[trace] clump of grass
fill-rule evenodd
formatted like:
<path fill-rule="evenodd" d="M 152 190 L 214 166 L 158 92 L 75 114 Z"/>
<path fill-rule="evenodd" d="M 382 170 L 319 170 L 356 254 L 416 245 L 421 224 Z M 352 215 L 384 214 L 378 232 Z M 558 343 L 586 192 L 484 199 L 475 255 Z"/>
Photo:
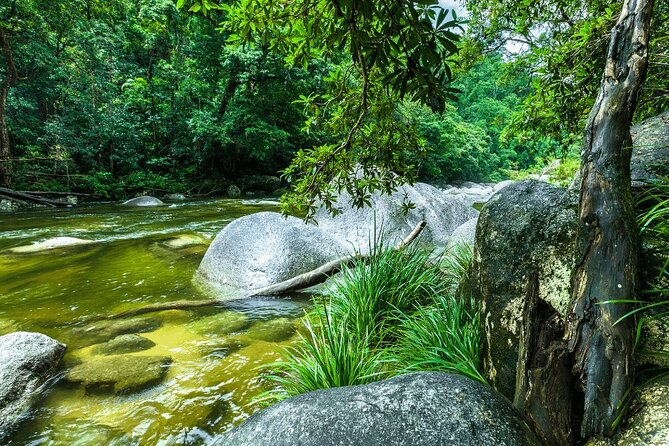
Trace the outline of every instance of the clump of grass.
<path fill-rule="evenodd" d="M 480 381 L 485 381 L 478 370 L 480 334 L 478 314 L 473 304 L 453 297 L 449 291 L 465 271 L 471 257 L 471 251 L 461 247 L 440 257 L 414 247 L 397 250 L 389 250 L 377 245 L 368 259 L 360 259 L 342 271 L 340 276 L 324 296 L 317 298 L 314 309 L 304 318 L 304 329 L 298 344 L 285 350 L 282 359 L 269 366 L 270 372 L 268 379 L 278 386 L 263 396 L 272 401 L 319 389 L 368 383 L 396 374 L 420 370 L 438 370 L 464 374 Z"/>
<path fill-rule="evenodd" d="M 440 261 L 441 268 L 447 282 L 449 290 L 455 290 L 462 281 L 468 279 L 469 268 L 473 255 L 473 245 L 466 243 L 458 243 L 449 247 L 445 254 L 441 256 Z"/>
<path fill-rule="evenodd" d="M 429 370 L 460 374 L 481 382 L 487 382 L 480 371 L 480 351 L 481 335 L 479 314 L 473 302 L 467 303 L 462 298 L 438 295 L 431 306 L 419 308 L 415 315 L 404 317 L 399 328 L 399 341 L 392 354 L 396 357 L 402 372 Z"/>
<path fill-rule="evenodd" d="M 327 388 L 371 383 L 376 380 L 379 373 L 379 365 L 382 360 L 379 353 L 371 349 L 366 335 L 358 336 L 346 329 L 346 320 L 336 320 L 325 306 L 304 318 L 304 331 L 298 344 L 286 349 L 281 360 L 269 365 L 270 374 L 266 378 L 277 386 L 262 396 L 271 402 L 315 390 Z"/>
<path fill-rule="evenodd" d="M 376 246 L 367 261 L 361 260 L 342 271 L 340 276 L 328 292 L 329 310 L 336 320 L 346 320 L 346 329 L 358 337 L 366 336 L 373 347 L 379 347 L 394 340 L 394 330 L 388 324 L 397 315 L 413 311 L 416 305 L 431 302 L 434 296 L 447 292 L 448 283 L 439 264 L 439 259 L 432 257 L 429 252 L 412 247 L 402 250 L 389 250 Z"/>

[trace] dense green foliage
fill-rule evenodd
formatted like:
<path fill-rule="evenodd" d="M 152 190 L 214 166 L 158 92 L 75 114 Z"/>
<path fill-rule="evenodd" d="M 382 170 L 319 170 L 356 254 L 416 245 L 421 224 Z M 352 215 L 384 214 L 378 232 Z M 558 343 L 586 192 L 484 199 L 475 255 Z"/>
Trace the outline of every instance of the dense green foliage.
<path fill-rule="evenodd" d="M 319 88 L 324 71 L 315 64 L 308 70 L 287 68 L 281 59 L 262 51 L 229 49 L 216 26 L 222 15 L 205 17 L 177 11 L 171 0 L 149 1 L 84 2 L 76 5 L 65 2 L 32 0 L 24 2 L 2 2 L 0 19 L 19 77 L 9 91 L 7 110 L 16 188 L 87 190 L 117 196 L 144 190 L 183 190 L 190 181 L 249 173 L 273 173 L 287 164 L 299 147 L 310 146 L 313 137 L 300 131 L 303 121 L 302 108 L 292 102 L 299 96 Z"/>
<path fill-rule="evenodd" d="M 319 196 L 326 202 L 339 188 L 347 188 L 361 204 L 373 188 L 387 189 L 403 181 L 500 180 L 509 169 L 524 169 L 557 152 L 555 140 L 544 138 L 533 141 L 504 134 L 514 111 L 531 90 L 528 74 L 495 54 L 485 57 L 456 56 L 458 20 L 427 1 L 402 11 L 395 4 L 361 8 L 343 1 L 339 12 L 328 2 L 295 2 L 290 8 L 318 8 L 321 27 L 309 23 L 315 15 L 303 14 L 304 22 L 288 20 L 286 14 L 263 19 L 254 2 L 239 2 L 220 8 L 209 2 L 189 3 L 191 12 L 169 0 L 116 1 L 108 4 L 91 0 L 74 6 L 61 1 L 4 2 L 0 7 L 0 23 L 7 49 L 0 53 L 0 79 L 9 80 L 11 60 L 18 76 L 5 85 L 8 106 L 0 112 L 6 119 L 10 151 L 0 162 L 13 169 L 12 186 L 17 189 L 82 191 L 115 198 L 145 192 L 221 191 L 239 175 L 284 173 L 299 193 L 286 203 L 291 210 L 308 208 L 323 181 L 333 181 Z M 400 41 L 382 38 L 395 28 L 403 30 Z M 430 20 L 439 21 L 440 27 L 433 29 Z M 361 171 L 369 178 L 359 181 Z"/>
<path fill-rule="evenodd" d="M 419 370 L 436 370 L 462 374 L 484 382 L 479 368 L 480 323 L 472 302 L 453 296 L 452 292 L 471 258 L 471 250 L 457 248 L 441 257 L 436 258 L 429 253 L 413 248 L 397 251 L 377 247 L 367 261 L 361 259 L 342 271 L 341 276 L 316 303 L 312 312 L 305 317 L 305 329 L 298 344 L 286 350 L 281 360 L 271 365 L 269 377 L 277 386 L 268 396 L 272 399 L 279 399 L 318 389 L 367 383 L 400 373 Z"/>
<path fill-rule="evenodd" d="M 507 131 L 520 139 L 540 141 L 547 136 L 560 143 L 558 154 L 565 154 L 578 149 L 586 119 L 597 95 L 604 66 L 610 31 L 618 17 L 622 2 L 607 0 L 593 0 L 585 2 L 572 0 L 548 1 L 504 0 L 465 0 L 465 4 L 471 14 L 470 28 L 473 40 L 482 48 L 501 48 L 509 44 L 519 52 L 515 56 L 515 65 L 532 74 L 531 91 L 516 112 Z M 669 108 L 669 91 L 666 86 L 669 57 L 669 5 L 665 2 L 655 2 L 651 35 L 648 75 L 641 91 L 636 120 L 642 120 Z"/>

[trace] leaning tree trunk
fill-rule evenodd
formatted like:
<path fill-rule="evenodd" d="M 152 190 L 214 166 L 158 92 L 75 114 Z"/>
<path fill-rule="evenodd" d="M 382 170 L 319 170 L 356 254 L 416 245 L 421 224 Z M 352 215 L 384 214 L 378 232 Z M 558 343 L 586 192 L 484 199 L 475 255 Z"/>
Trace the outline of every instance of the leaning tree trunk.
<path fill-rule="evenodd" d="M 582 229 L 579 236 L 585 247 L 581 261 L 574 272 L 572 284 L 572 303 L 568 331 L 569 346 L 574 355 L 574 372 L 578 376 L 583 394 L 583 415 L 580 428 L 582 437 L 611 434 L 615 421 L 621 413 L 633 379 L 632 349 L 634 326 L 633 317 L 618 320 L 631 310 L 631 303 L 605 303 L 606 301 L 634 299 L 637 295 L 637 231 L 630 187 L 630 167 L 631 147 L 630 126 L 637 103 L 638 93 L 646 73 L 650 23 L 654 0 L 625 0 L 619 20 L 612 31 L 606 64 L 598 96 L 590 114 L 586 128 L 581 158 L 581 181 L 579 211 Z"/>

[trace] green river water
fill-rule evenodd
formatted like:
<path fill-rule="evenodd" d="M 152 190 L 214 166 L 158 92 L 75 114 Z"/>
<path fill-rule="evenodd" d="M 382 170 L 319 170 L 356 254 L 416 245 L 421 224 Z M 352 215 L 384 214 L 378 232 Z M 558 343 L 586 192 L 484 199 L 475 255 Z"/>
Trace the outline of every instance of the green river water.
<path fill-rule="evenodd" d="M 68 345 L 59 377 L 65 376 L 75 366 L 109 358 L 100 354 L 93 343 L 104 341 L 105 333 L 133 332 L 132 328 L 122 331 L 123 324 L 134 324 L 138 318 L 113 323 L 101 335 L 92 319 L 149 304 L 185 299 L 210 298 L 193 282 L 193 276 L 208 245 L 218 232 L 233 219 L 258 211 L 277 210 L 270 201 L 218 199 L 205 201 L 190 201 L 157 208 L 132 208 L 115 205 L 101 205 L 68 209 L 37 209 L 16 213 L 0 214 L 0 335 L 17 330 L 42 332 Z M 240 422 L 259 407 L 254 398 L 268 388 L 258 367 L 276 359 L 278 351 L 296 339 L 295 326 L 309 304 L 308 298 L 257 299 L 230 302 L 222 308 L 165 311 L 140 317 L 140 335 L 156 344 L 147 350 L 128 353 L 122 356 L 167 356 L 172 359 L 162 380 L 144 387 L 118 393 L 109 388 L 87 388 L 60 378 L 35 410 L 32 417 L 8 440 L 10 445 L 157 445 L 206 444 L 215 435 Z M 91 244 L 24 253 L 12 252 L 14 248 L 62 236 L 75 237 L 96 241 Z"/>

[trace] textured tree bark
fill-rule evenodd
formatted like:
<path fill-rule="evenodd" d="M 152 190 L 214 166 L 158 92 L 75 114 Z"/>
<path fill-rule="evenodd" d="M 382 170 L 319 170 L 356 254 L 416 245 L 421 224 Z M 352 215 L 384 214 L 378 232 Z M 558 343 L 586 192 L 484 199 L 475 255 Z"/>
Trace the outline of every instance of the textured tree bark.
<path fill-rule="evenodd" d="M 630 127 L 637 102 L 638 93 L 646 74 L 650 23 L 654 0 L 625 0 L 617 25 L 612 30 L 606 65 L 598 96 L 589 116 L 581 156 L 581 179 L 579 215 L 582 225 L 579 236 L 585 247 L 582 258 L 572 277 L 572 303 L 568 320 L 569 347 L 574 356 L 573 369 L 584 395 L 582 420 L 580 428 L 582 437 L 611 434 L 633 380 L 632 348 L 634 321 L 631 317 L 615 323 L 632 308 L 630 303 L 606 304 L 611 300 L 634 299 L 637 295 L 637 257 L 638 249 L 637 232 L 630 188 L 630 168 L 631 146 Z"/>
<path fill-rule="evenodd" d="M 574 445 L 573 418 L 572 406 L 574 400 L 572 392 L 574 381 L 571 369 L 571 357 L 564 339 L 564 324 L 559 314 L 546 302 L 539 298 L 539 277 L 536 271 L 529 276 L 521 321 L 518 358 L 516 373 L 516 389 L 514 397 L 514 405 L 547 446 Z"/>
<path fill-rule="evenodd" d="M 5 60 L 5 77 L 0 84 L 0 185 L 11 187 L 13 172 L 11 161 L 11 151 L 9 133 L 6 121 L 6 107 L 9 90 L 15 83 L 17 79 L 17 75 L 9 40 L 9 36 L 6 34 L 4 29 L 0 28 L 0 49 Z"/>

